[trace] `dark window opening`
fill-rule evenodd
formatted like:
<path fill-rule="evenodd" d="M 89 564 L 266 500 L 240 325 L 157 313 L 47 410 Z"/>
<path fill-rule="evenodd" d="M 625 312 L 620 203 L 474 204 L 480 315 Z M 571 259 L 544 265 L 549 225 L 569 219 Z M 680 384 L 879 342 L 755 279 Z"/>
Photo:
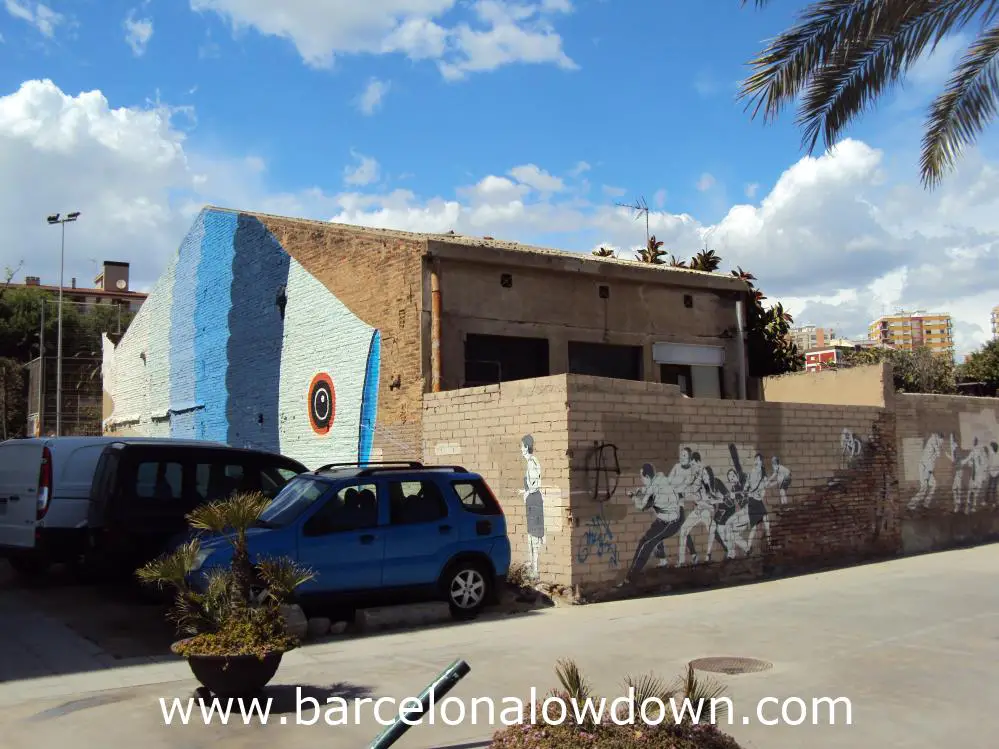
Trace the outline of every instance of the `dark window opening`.
<path fill-rule="evenodd" d="M 568 347 L 569 373 L 628 380 L 643 380 L 643 348 L 639 346 L 630 346 L 570 341 Z"/>
<path fill-rule="evenodd" d="M 599 298 L 604 299 L 608 299 L 610 295 L 610 291 L 609 286 L 603 285 L 598 286 L 598 294 Z"/>
<path fill-rule="evenodd" d="M 549 376 L 549 344 L 547 339 L 519 337 L 469 334 L 465 342 L 465 369 L 464 386 L 470 387 Z"/>
<path fill-rule="evenodd" d="M 502 288 L 511 288 L 513 284 L 512 274 L 501 274 L 500 280 Z"/>
<path fill-rule="evenodd" d="M 684 295 L 683 298 L 684 308 L 693 308 L 693 297 L 690 295 Z"/>
<path fill-rule="evenodd" d="M 434 522 L 447 517 L 448 512 L 446 502 L 438 486 L 432 481 L 414 481 L 410 482 L 393 482 L 389 484 L 390 522 L 394 525 L 404 525 Z"/>
<path fill-rule="evenodd" d="M 692 386 L 692 374 L 691 367 L 687 365 L 660 364 L 660 381 L 664 384 L 678 385 L 683 393 L 689 397 L 693 397 Z"/>

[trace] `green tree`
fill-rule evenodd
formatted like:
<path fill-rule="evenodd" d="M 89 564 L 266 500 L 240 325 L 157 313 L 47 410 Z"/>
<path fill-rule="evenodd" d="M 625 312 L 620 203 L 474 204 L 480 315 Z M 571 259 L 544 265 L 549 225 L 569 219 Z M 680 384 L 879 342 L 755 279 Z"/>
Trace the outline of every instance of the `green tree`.
<path fill-rule="evenodd" d="M 749 291 L 749 301 L 747 305 L 746 322 L 747 353 L 749 374 L 753 377 L 765 377 L 778 375 L 803 369 L 804 358 L 790 336 L 793 318 L 779 302 L 767 308 L 764 304 L 767 298 L 755 285 L 756 277 L 738 266 L 731 275 L 745 282 Z"/>
<path fill-rule="evenodd" d="M 639 262 L 656 265 L 661 265 L 665 263 L 665 259 L 666 251 L 662 249 L 664 243 L 656 239 L 654 234 L 647 240 L 647 246 L 640 251 L 636 253 L 636 258 Z"/>
<path fill-rule="evenodd" d="M 894 388 L 898 391 L 912 393 L 925 393 L 952 394 L 957 392 L 956 369 L 952 357 L 935 354 L 927 346 L 910 350 L 876 347 L 850 351 L 846 353 L 842 367 L 861 366 L 886 362 L 890 364 L 893 372 Z"/>
<path fill-rule="evenodd" d="M 896 85 L 901 83 L 913 65 L 926 53 L 931 52 L 943 38 L 976 28 L 975 37 L 930 108 L 922 141 L 921 174 L 924 185 L 933 188 L 955 164 L 963 148 L 973 143 L 996 115 L 999 104 L 999 6 L 996 0 L 814 0 L 800 13 L 795 25 L 772 40 L 750 64 L 754 72 L 743 82 L 740 97 L 746 99 L 753 118 L 762 113 L 765 121 L 773 121 L 789 103 L 799 102 L 798 123 L 803 127 L 803 144 L 812 152 L 821 137 L 827 147 L 834 145 L 846 128 Z M 770 0 L 751 0 L 758 9 L 770 4 Z"/>
<path fill-rule="evenodd" d="M 712 250 L 705 248 L 692 257 L 689 264 L 690 269 L 708 272 L 715 272 L 720 266 L 721 262 L 721 258 Z"/>
<path fill-rule="evenodd" d="M 604 247 L 601 247 L 592 251 L 592 255 L 599 257 L 604 257 L 613 258 L 616 256 L 615 251 Z"/>
<path fill-rule="evenodd" d="M 971 382 L 982 382 L 994 388 L 999 388 L 999 339 L 993 339 L 971 354 L 968 359 L 958 367 L 958 373 L 962 381 Z"/>

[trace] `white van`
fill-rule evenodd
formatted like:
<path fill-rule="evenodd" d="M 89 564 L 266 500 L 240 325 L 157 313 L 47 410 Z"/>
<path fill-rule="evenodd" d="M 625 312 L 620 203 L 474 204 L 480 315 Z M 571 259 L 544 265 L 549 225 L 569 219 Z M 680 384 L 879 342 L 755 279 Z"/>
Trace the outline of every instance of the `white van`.
<path fill-rule="evenodd" d="M 44 571 L 53 563 L 73 563 L 84 553 L 88 540 L 88 521 L 92 483 L 96 467 L 104 449 L 111 443 L 152 442 L 195 442 L 199 444 L 219 444 L 202 441 L 123 437 L 51 437 L 10 440 L 0 443 L 0 558 L 7 558 L 16 571 L 27 574 Z"/>

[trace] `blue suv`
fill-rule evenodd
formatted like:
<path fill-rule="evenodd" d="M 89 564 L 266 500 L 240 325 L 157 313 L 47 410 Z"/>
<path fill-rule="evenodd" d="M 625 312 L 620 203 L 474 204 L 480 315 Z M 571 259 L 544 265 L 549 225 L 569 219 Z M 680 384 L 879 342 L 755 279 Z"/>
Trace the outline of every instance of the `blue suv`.
<path fill-rule="evenodd" d="M 402 463 L 332 464 L 292 478 L 266 508 L 246 537 L 251 556 L 289 557 L 317 574 L 298 590 L 299 601 L 305 611 L 322 611 L 341 606 L 356 607 L 415 601 L 445 600 L 455 619 L 472 619 L 492 600 L 506 578 L 512 555 L 502 508 L 482 477 L 459 466 L 426 466 L 417 462 Z M 223 538 L 204 539 L 194 573 L 203 580 L 204 571 L 229 563 L 232 546 Z"/>

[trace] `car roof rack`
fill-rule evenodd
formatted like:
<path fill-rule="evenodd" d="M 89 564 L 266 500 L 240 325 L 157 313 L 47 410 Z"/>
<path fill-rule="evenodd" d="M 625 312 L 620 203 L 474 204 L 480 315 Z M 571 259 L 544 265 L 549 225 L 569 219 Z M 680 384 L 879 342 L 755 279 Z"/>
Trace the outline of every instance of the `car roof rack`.
<path fill-rule="evenodd" d="M 316 469 L 314 473 L 337 468 L 359 468 L 363 469 L 369 467 L 390 467 L 410 469 L 418 469 L 424 467 L 422 463 L 415 461 L 386 461 L 384 462 L 341 462 L 326 464 Z"/>
<path fill-rule="evenodd" d="M 432 465 L 428 466 L 418 461 L 387 461 L 385 462 L 374 462 L 360 463 L 356 462 L 338 463 L 333 463 L 322 466 L 313 472 L 318 474 L 323 471 L 340 468 L 358 468 L 357 476 L 369 476 L 381 472 L 423 470 L 437 470 L 450 471 L 456 473 L 469 473 L 464 467 L 452 465 Z"/>

